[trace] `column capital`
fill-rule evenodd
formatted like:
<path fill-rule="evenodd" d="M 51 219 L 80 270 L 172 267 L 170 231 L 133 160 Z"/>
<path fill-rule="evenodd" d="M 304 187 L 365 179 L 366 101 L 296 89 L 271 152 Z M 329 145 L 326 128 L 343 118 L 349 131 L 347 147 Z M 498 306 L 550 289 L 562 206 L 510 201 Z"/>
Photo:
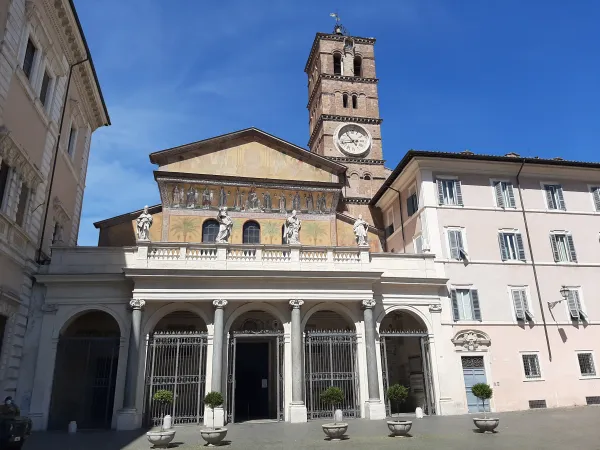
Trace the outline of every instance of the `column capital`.
<path fill-rule="evenodd" d="M 365 299 L 363 300 L 362 301 L 362 307 L 365 309 L 374 308 L 375 304 L 376 306 L 376 301 L 373 299 Z"/>
<path fill-rule="evenodd" d="M 218 309 L 220 308 L 223 309 L 228 303 L 228 301 L 224 299 L 216 299 L 214 300 L 213 301 L 213 306 Z"/>
<path fill-rule="evenodd" d="M 304 303 L 304 301 L 300 299 L 292 299 L 288 301 L 290 305 L 293 309 L 299 309 Z"/>
<path fill-rule="evenodd" d="M 135 310 L 140 310 L 144 308 L 145 304 L 145 300 L 141 299 L 131 299 L 129 303 L 130 307 Z"/>

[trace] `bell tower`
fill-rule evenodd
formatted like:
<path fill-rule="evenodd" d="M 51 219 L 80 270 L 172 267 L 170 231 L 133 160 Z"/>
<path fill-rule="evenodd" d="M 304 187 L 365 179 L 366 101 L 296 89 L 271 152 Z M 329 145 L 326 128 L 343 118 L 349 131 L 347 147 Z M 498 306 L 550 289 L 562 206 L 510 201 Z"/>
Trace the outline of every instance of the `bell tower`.
<path fill-rule="evenodd" d="M 312 46 L 305 68 L 308 77 L 309 143 L 310 151 L 348 166 L 345 194 L 343 199 L 346 211 L 353 217 L 361 213 L 370 218 L 367 204 L 386 178 L 389 172 L 384 166 L 380 128 L 382 120 L 379 115 L 378 95 L 374 53 L 375 39 L 347 35 L 336 14 L 331 16 L 337 17 L 333 34 L 317 33 Z"/>

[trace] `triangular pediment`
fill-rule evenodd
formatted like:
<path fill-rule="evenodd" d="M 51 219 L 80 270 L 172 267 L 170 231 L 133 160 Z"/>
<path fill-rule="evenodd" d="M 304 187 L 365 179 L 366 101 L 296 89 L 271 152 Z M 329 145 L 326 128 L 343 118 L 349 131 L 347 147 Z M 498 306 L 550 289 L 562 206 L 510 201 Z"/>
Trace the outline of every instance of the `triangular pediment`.
<path fill-rule="evenodd" d="M 187 174 L 240 177 L 312 182 L 338 182 L 340 174 L 345 171 L 346 167 L 255 128 L 251 128 L 150 154 L 150 161 L 159 165 L 159 171 Z"/>

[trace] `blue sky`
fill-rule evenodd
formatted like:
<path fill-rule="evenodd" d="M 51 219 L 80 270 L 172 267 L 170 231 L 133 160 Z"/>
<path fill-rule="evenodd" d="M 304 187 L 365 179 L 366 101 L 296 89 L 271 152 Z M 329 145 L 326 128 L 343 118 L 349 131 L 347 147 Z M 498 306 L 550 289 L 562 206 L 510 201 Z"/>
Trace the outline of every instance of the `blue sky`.
<path fill-rule="evenodd" d="M 101 2 L 76 0 L 76 6 L 90 47 L 113 125 L 94 132 L 79 240 L 80 245 L 97 245 L 97 231 L 91 223 L 160 202 L 147 154 L 162 149 L 253 126 L 304 147 L 308 142 L 307 79 L 303 69 L 316 31 L 330 32 L 334 24 L 328 13 L 337 10 L 351 35 L 377 38 L 376 51 L 384 153 L 388 167 L 394 167 L 409 148 L 454 151 L 469 149 L 477 153 L 502 154 L 513 151 L 522 155 L 598 161 L 600 86 L 599 80 L 600 2 L 593 0 L 392 0 L 388 1 L 260 0 L 207 1 L 191 0 L 105 0 Z"/>

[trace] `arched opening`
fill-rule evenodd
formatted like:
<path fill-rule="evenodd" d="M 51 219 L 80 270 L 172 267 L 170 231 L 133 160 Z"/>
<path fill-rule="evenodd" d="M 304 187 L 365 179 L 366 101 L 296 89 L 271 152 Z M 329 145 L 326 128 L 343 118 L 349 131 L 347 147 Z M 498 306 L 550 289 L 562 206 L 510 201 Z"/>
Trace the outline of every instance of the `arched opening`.
<path fill-rule="evenodd" d="M 253 221 L 246 221 L 243 226 L 243 244 L 260 244 L 261 241 L 260 236 L 260 226 L 257 222 Z"/>
<path fill-rule="evenodd" d="M 214 243 L 218 234 L 219 230 L 219 223 L 213 219 L 209 219 L 204 222 L 202 226 L 202 243 Z"/>
<path fill-rule="evenodd" d="M 353 66 L 354 76 L 357 77 L 362 77 L 362 59 L 359 55 L 354 57 Z"/>
<path fill-rule="evenodd" d="M 322 310 L 310 316 L 306 322 L 305 329 L 305 378 L 306 404 L 309 419 L 314 419 L 332 416 L 331 408 L 320 401 L 320 394 L 331 386 L 339 387 L 344 392 L 344 403 L 339 406 L 345 417 L 359 417 L 360 413 L 358 389 L 358 377 L 356 347 L 357 348 L 355 325 L 349 319 L 334 311 Z"/>
<path fill-rule="evenodd" d="M 75 419 L 80 429 L 96 429 L 111 428 L 119 352 L 120 331 L 118 323 L 110 314 L 100 311 L 92 311 L 83 314 L 75 319 L 61 332 L 58 343 L 48 424 L 49 429 L 66 430 L 69 423 Z"/>
<path fill-rule="evenodd" d="M 230 328 L 228 355 L 227 397 L 227 413 L 229 422 L 240 422 L 250 420 L 275 419 L 280 421 L 284 419 L 283 393 L 284 389 L 284 344 L 283 327 L 279 319 L 267 312 L 259 310 L 252 310 L 244 313 L 235 319 Z"/>
<path fill-rule="evenodd" d="M 207 328 L 203 319 L 194 313 L 182 310 L 169 313 L 160 319 L 148 337 L 148 344 L 145 385 L 146 404 L 145 421 L 148 426 L 157 426 L 161 424 L 163 413 L 161 406 L 152 400 L 154 393 L 159 390 L 168 390 L 174 393 L 174 401 L 166 413 L 172 416 L 174 424 L 182 424 L 191 423 L 200 424 L 203 420 L 206 370 Z"/>
<path fill-rule="evenodd" d="M 435 414 L 435 402 L 433 392 L 431 368 L 427 327 L 421 319 L 411 312 L 404 310 L 396 310 L 387 314 L 382 321 L 379 329 L 382 373 L 385 400 L 387 414 L 411 412 L 417 407 L 421 407 L 429 415 Z M 392 404 L 387 398 L 387 388 L 398 383 L 409 388 L 409 396 L 406 402 L 402 404 Z"/>
<path fill-rule="evenodd" d="M 344 93 L 342 97 L 343 108 L 348 108 L 348 94 Z"/>
<path fill-rule="evenodd" d="M 342 55 L 339 53 L 334 53 L 333 56 L 334 71 L 334 75 L 342 75 Z"/>
<path fill-rule="evenodd" d="M 356 94 L 352 95 L 352 107 L 353 109 L 357 109 L 358 107 L 358 98 Z"/>

